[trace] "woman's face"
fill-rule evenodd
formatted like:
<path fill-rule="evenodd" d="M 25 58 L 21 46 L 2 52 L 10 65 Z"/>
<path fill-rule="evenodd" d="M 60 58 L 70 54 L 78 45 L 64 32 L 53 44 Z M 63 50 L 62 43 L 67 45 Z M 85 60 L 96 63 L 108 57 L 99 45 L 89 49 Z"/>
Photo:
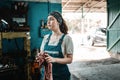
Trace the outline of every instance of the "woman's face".
<path fill-rule="evenodd" d="M 47 27 L 51 30 L 55 31 L 59 29 L 59 24 L 55 17 L 51 16 L 48 16 Z"/>

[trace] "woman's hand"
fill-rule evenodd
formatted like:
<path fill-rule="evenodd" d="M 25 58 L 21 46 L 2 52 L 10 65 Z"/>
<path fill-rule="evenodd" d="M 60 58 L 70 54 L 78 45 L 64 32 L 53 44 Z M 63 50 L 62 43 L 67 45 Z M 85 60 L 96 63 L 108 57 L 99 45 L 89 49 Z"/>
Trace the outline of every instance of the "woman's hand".
<path fill-rule="evenodd" d="M 36 57 L 36 61 L 39 62 L 39 60 L 40 56 L 44 54 L 44 52 L 39 52 L 41 53 L 37 53 Z"/>
<path fill-rule="evenodd" d="M 44 55 L 46 56 L 45 59 L 48 63 L 52 63 L 56 62 L 56 59 L 47 54 Z"/>

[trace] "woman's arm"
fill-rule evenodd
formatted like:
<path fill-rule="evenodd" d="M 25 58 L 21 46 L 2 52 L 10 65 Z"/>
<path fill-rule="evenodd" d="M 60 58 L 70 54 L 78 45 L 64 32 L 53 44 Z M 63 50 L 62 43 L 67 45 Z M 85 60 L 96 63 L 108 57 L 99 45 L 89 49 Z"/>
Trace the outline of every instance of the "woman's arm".
<path fill-rule="evenodd" d="M 63 57 L 65 58 L 54 58 L 50 56 L 47 54 L 45 55 L 48 57 L 45 58 L 48 63 L 50 62 L 55 63 L 66 64 L 70 64 L 71 63 L 73 59 L 73 55 L 71 54 L 67 54 Z"/>
<path fill-rule="evenodd" d="M 73 57 L 73 55 L 71 54 L 66 54 L 64 58 L 55 58 L 55 62 L 57 63 L 64 64 L 68 64 L 72 63 Z"/>

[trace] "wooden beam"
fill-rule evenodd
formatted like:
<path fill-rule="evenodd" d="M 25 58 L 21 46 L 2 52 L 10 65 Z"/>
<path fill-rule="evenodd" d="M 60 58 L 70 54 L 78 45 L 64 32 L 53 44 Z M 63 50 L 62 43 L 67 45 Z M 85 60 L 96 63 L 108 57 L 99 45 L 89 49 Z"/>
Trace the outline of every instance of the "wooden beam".
<path fill-rule="evenodd" d="M 83 7 L 85 6 L 91 2 L 93 0 L 90 0 L 88 1 L 77 9 L 75 12 L 77 12 L 83 8 L 81 7 L 85 8 Z"/>
<path fill-rule="evenodd" d="M 71 0 L 68 0 L 64 6 L 61 8 L 63 9 L 68 5 Z"/>

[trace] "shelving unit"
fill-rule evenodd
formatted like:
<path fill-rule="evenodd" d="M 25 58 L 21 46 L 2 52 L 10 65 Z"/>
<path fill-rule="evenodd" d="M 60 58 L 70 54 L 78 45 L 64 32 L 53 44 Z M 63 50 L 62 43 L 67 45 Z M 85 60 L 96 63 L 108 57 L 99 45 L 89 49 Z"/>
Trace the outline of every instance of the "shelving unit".
<path fill-rule="evenodd" d="M 28 51 L 27 52 L 27 56 L 26 59 L 31 56 L 30 45 L 30 33 L 28 32 L 1 32 L 0 35 L 0 56 L 2 56 L 2 40 L 5 39 L 11 39 L 20 38 L 24 38 L 24 50 Z M 26 70 L 27 80 L 31 80 L 30 73 L 30 65 L 28 62 L 25 67 L 26 67 Z"/>

